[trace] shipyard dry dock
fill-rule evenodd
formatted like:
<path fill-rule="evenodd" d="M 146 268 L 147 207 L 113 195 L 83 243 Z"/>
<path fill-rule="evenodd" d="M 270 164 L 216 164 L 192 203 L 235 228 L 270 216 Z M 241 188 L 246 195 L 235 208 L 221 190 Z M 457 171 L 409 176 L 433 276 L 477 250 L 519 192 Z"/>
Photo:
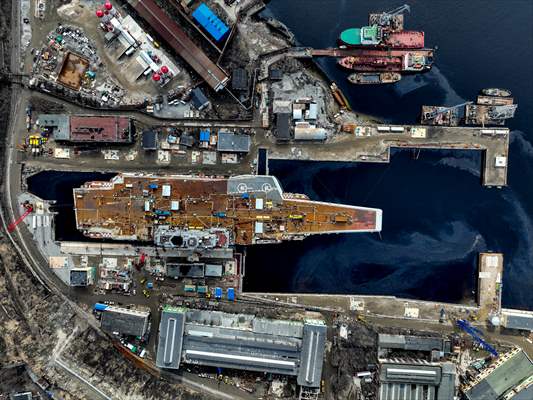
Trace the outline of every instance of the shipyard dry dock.
<path fill-rule="evenodd" d="M 228 178 L 212 178 L 188 176 L 159 176 L 136 174 L 119 174 L 108 182 L 88 182 L 83 187 L 74 189 L 74 198 L 77 228 L 88 237 L 124 240 L 154 241 L 157 246 L 172 248 L 222 248 L 234 244 L 243 245 L 301 239 L 309 235 L 327 233 L 372 232 L 381 230 L 382 210 L 312 201 L 304 195 L 284 193 L 276 178 L 269 176 L 255 176 L 247 175 Z"/>

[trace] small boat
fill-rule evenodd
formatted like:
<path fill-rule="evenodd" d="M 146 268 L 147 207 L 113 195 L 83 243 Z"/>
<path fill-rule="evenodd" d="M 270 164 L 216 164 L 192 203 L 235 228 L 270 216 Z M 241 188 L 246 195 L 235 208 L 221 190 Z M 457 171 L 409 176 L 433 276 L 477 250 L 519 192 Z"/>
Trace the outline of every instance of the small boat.
<path fill-rule="evenodd" d="M 401 74 L 392 72 L 385 72 L 381 73 L 354 73 L 349 75 L 347 79 L 350 83 L 355 84 L 384 84 L 393 83 L 397 82 L 401 80 Z"/>
<path fill-rule="evenodd" d="M 494 88 L 485 88 L 487 89 L 482 89 L 481 92 L 484 95 L 489 96 L 506 97 L 510 97 L 512 92 L 506 89 Z"/>

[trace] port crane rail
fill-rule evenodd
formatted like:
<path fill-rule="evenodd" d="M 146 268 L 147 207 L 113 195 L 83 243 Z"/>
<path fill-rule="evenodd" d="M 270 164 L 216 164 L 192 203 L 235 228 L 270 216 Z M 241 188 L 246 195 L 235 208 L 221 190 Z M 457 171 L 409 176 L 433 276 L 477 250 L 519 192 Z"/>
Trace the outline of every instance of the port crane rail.
<path fill-rule="evenodd" d="M 482 348 L 489 352 L 489 353 L 495 357 L 498 357 L 499 355 L 495 348 L 488 343 L 481 337 L 483 334 L 480 329 L 473 327 L 467 320 L 458 319 L 455 324 L 463 331 L 471 336 L 476 342 L 480 344 Z"/>
<path fill-rule="evenodd" d="M 439 108 L 426 113 L 425 112 L 424 118 L 427 119 L 433 119 L 442 114 L 446 112 L 451 111 L 456 109 L 473 103 L 472 101 L 469 101 L 456 105 L 448 107 L 439 107 Z"/>

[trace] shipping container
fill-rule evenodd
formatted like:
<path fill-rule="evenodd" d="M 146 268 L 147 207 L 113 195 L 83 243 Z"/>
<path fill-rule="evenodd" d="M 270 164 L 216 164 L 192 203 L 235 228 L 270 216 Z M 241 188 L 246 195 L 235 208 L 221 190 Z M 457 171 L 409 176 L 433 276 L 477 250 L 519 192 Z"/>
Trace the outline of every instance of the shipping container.
<path fill-rule="evenodd" d="M 194 285 L 185 285 L 184 287 L 184 291 L 187 293 L 192 293 L 196 292 L 196 286 Z"/>
<path fill-rule="evenodd" d="M 207 294 L 208 290 L 208 286 L 204 285 L 199 285 L 197 288 L 197 293 L 200 294 Z"/>

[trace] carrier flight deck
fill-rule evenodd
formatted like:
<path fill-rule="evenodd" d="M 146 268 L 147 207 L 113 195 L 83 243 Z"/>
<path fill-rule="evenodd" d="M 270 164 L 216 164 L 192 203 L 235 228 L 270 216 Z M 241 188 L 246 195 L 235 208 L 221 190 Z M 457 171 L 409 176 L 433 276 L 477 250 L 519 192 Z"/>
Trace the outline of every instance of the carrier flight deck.
<path fill-rule="evenodd" d="M 218 178 L 187 176 L 160 176 L 123 173 L 116 176 L 108 182 L 89 182 L 74 190 L 74 198 L 77 228 L 88 237 L 120 240 L 151 241 L 160 247 L 207 248 L 218 248 L 236 244 L 243 245 L 301 239 L 309 235 L 327 233 L 374 232 L 381 230 L 382 210 L 312 201 L 306 195 L 284 193 L 276 177 L 246 175 L 227 178 Z"/>

